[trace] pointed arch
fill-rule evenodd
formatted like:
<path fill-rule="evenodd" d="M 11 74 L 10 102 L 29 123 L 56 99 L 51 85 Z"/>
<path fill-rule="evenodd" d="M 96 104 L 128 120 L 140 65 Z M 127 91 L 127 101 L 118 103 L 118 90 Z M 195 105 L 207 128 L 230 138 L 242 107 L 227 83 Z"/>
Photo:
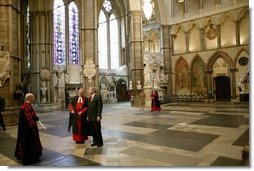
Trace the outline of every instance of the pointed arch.
<path fill-rule="evenodd" d="M 223 58 L 228 64 L 230 68 L 233 68 L 233 61 L 229 56 L 227 53 L 220 51 L 217 52 L 211 56 L 209 60 L 208 59 L 207 69 L 208 71 L 212 71 L 212 69 L 213 65 L 218 58 Z"/>
<path fill-rule="evenodd" d="M 120 60 L 119 55 L 120 54 L 119 51 L 120 46 L 119 43 L 119 25 L 117 17 L 113 12 L 110 16 L 110 49 L 111 65 L 111 69 L 115 69 L 119 68 L 119 63 L 120 65 L 119 58 Z"/>
<path fill-rule="evenodd" d="M 200 56 L 197 55 L 193 60 L 191 64 L 191 78 L 192 90 L 192 94 L 206 94 L 207 92 L 207 85 L 208 87 L 207 81 L 206 68 L 205 63 Z"/>
<path fill-rule="evenodd" d="M 107 26 L 105 13 L 101 10 L 99 17 L 99 22 L 100 24 L 98 28 L 98 40 L 99 62 L 99 68 L 106 69 L 108 68 L 108 61 L 107 57 L 108 55 L 108 51 L 107 47 L 108 41 Z"/>
<path fill-rule="evenodd" d="M 175 74 L 176 72 L 175 79 L 175 85 L 176 93 L 179 94 L 190 94 L 190 84 L 189 71 L 189 67 L 187 61 L 182 57 L 181 57 L 176 61 L 175 68 Z"/>
<path fill-rule="evenodd" d="M 245 49 L 243 48 L 240 50 L 239 51 L 234 59 L 234 65 L 236 68 L 239 59 L 240 57 L 245 56 L 248 58 L 249 58 L 249 52 Z M 242 55 L 245 54 L 247 55 Z"/>

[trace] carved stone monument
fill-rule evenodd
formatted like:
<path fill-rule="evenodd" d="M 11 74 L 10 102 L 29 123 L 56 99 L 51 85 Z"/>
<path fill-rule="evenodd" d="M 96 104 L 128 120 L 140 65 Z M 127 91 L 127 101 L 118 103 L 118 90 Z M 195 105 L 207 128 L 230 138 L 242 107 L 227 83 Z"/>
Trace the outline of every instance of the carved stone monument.
<path fill-rule="evenodd" d="M 90 57 L 88 57 L 86 61 L 86 63 L 83 67 L 83 72 L 84 76 L 88 78 L 88 82 L 91 83 L 92 83 L 92 78 L 95 77 L 96 73 L 96 67 L 92 58 Z"/>
<path fill-rule="evenodd" d="M 238 87 L 240 91 L 240 101 L 249 101 L 249 72 L 246 73 L 242 76 L 238 82 Z"/>
<path fill-rule="evenodd" d="M 145 105 L 148 106 L 152 105 L 151 104 L 151 95 L 152 89 L 156 89 L 159 95 L 159 96 L 163 96 L 165 90 L 163 90 L 167 87 L 168 81 L 168 75 L 164 73 L 164 65 L 163 56 L 159 53 L 157 53 L 145 52 L 144 57 L 144 91 L 146 95 L 145 101 Z"/>
<path fill-rule="evenodd" d="M 6 79 L 7 81 L 10 77 L 10 55 L 7 51 L 3 51 L 3 45 L 0 45 L 0 87 L 3 87 L 6 82 Z"/>
<path fill-rule="evenodd" d="M 47 92 L 48 88 L 47 87 L 47 82 L 51 80 L 51 74 L 49 70 L 45 67 L 44 67 L 40 69 L 40 74 L 41 84 L 41 88 L 40 86 L 42 96 L 41 98 L 41 102 L 42 104 L 46 104 L 47 102 Z"/>

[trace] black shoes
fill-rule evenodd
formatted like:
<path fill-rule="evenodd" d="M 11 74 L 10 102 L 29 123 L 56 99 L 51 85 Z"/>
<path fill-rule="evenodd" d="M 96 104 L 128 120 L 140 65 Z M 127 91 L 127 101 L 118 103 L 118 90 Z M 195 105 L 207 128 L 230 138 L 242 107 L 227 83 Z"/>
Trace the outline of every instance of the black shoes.
<path fill-rule="evenodd" d="M 98 143 L 95 143 L 91 144 L 91 146 L 96 146 L 97 144 Z"/>
<path fill-rule="evenodd" d="M 104 146 L 101 144 L 94 143 L 90 145 L 93 146 L 97 146 L 98 148 Z"/>
<path fill-rule="evenodd" d="M 104 146 L 102 144 L 98 144 L 97 146 L 98 148 Z"/>
<path fill-rule="evenodd" d="M 76 141 L 76 144 L 84 144 L 86 142 L 84 141 Z"/>

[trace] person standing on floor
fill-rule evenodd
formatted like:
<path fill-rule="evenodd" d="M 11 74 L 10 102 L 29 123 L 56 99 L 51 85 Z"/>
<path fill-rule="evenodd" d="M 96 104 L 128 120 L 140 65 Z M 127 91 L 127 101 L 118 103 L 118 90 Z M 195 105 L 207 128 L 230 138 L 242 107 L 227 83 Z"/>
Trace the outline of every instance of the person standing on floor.
<path fill-rule="evenodd" d="M 154 88 L 151 94 L 151 100 L 152 98 L 151 105 L 151 112 L 156 111 L 160 111 L 161 110 L 160 105 L 159 96 L 158 98 L 158 93 Z"/>
<path fill-rule="evenodd" d="M 3 130 L 6 131 L 5 125 L 3 117 L 5 108 L 5 102 L 4 98 L 0 96 L 0 128 L 1 126 Z M 1 131 L 1 127 L 0 129 Z"/>
<path fill-rule="evenodd" d="M 93 138 L 93 143 L 90 145 L 93 146 L 102 147 L 103 145 L 103 140 L 101 130 L 102 109 L 103 107 L 102 98 L 100 94 L 96 93 L 96 91 L 95 87 L 89 87 L 88 91 L 89 97 L 87 117 L 87 122 L 88 120 L 91 127 L 91 130 Z"/>
<path fill-rule="evenodd" d="M 145 111 L 144 107 L 145 105 L 145 94 L 143 89 L 140 93 L 140 111 Z"/>
<path fill-rule="evenodd" d="M 69 106 L 70 111 L 69 122 L 68 130 L 70 133 L 70 129 L 72 126 L 73 140 L 74 141 L 76 141 L 76 144 L 83 144 L 88 138 L 88 123 L 86 119 L 87 118 L 88 102 L 88 97 L 87 99 L 84 95 L 84 91 L 81 87 L 78 92 L 78 95 L 74 97 L 72 101 Z"/>
<path fill-rule="evenodd" d="M 36 114 L 32 106 L 32 102 L 34 101 L 34 97 L 32 93 L 28 93 L 25 97 L 25 102 L 21 105 L 20 110 L 19 117 L 18 130 L 16 147 L 15 154 L 14 156 L 18 159 L 16 160 L 21 160 L 25 165 L 35 163 L 39 161 L 39 158 L 42 154 L 42 146 L 40 140 L 38 129 L 36 121 L 40 120 L 39 119 L 36 115 Z"/>

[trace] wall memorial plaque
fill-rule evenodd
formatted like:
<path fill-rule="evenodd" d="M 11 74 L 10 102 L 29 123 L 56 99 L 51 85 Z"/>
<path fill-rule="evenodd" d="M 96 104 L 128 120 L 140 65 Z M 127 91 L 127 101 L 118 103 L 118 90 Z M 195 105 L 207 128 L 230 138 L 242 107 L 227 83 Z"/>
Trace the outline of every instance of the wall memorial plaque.
<path fill-rule="evenodd" d="M 6 80 L 10 78 L 10 55 L 7 51 L 3 51 L 3 45 L 0 45 L 0 87 L 3 87 L 6 82 Z"/>
<path fill-rule="evenodd" d="M 92 82 L 92 78 L 95 77 L 96 73 L 96 67 L 92 58 L 90 57 L 88 57 L 86 61 L 86 63 L 83 67 L 83 73 L 85 77 L 88 77 L 88 82 L 90 83 Z"/>

